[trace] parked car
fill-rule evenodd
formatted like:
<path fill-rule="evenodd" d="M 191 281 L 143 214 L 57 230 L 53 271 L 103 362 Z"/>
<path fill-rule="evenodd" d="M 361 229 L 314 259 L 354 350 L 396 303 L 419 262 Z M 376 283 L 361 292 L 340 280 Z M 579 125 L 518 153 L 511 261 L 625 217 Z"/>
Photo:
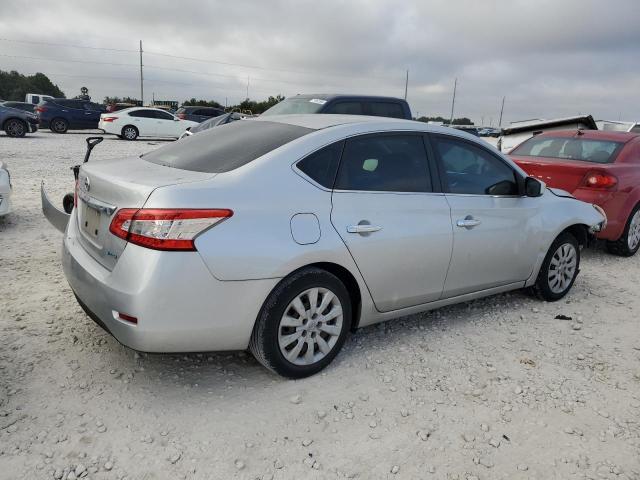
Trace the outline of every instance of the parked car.
<path fill-rule="evenodd" d="M 38 94 L 29 93 L 25 95 L 25 102 L 30 103 L 36 105 L 44 101 L 48 100 L 52 100 L 54 97 L 48 95 Z"/>
<path fill-rule="evenodd" d="M 0 217 L 6 215 L 12 211 L 11 197 L 12 191 L 12 187 L 10 174 L 8 170 L 7 164 L 0 159 Z"/>
<path fill-rule="evenodd" d="M 199 123 L 186 120 L 182 120 L 171 114 L 163 110 L 155 108 L 139 107 L 135 107 L 112 113 L 107 113 L 100 116 L 99 128 L 106 133 L 117 135 L 119 138 L 129 140 L 136 140 L 139 136 L 160 138 L 165 137 L 178 138 L 187 128 L 197 126 Z"/>
<path fill-rule="evenodd" d="M 13 108 L 29 112 L 30 113 L 34 113 L 36 105 L 31 103 L 23 102 L 10 101 L 6 101 L 4 102 L 0 102 L 1 105 L 7 107 Z"/>
<path fill-rule="evenodd" d="M 0 105 L 0 129 L 4 130 L 7 135 L 11 137 L 24 137 L 26 133 L 35 133 L 38 129 L 38 117 L 35 115 L 26 111 Z"/>
<path fill-rule="evenodd" d="M 379 116 L 412 120 L 412 115 L 408 103 L 402 99 L 390 97 L 332 94 L 312 94 L 310 95 L 298 95 L 287 98 L 265 111 L 262 115 L 266 116 L 288 114 L 341 114 Z"/>
<path fill-rule="evenodd" d="M 591 205 L 545 189 L 543 183 L 527 175 L 509 159 L 464 132 L 402 120 L 336 115 L 264 116 L 214 128 L 140 156 L 82 164 L 77 183 L 77 206 L 67 218 L 61 259 L 68 282 L 85 312 L 126 346 L 148 352 L 171 352 L 249 349 L 264 366 L 286 377 L 303 377 L 318 372 L 333 360 L 351 329 L 397 317 L 527 286 L 546 301 L 559 300 L 569 291 L 580 268 L 580 246 L 607 221 L 602 213 Z M 43 191 L 43 212 L 53 211 Z"/>
<path fill-rule="evenodd" d="M 199 123 L 224 114 L 225 112 L 223 108 L 195 106 L 182 106 L 175 112 L 179 119 L 194 121 Z"/>
<path fill-rule="evenodd" d="M 250 118 L 250 116 L 236 112 L 230 112 L 224 114 L 217 117 L 214 117 L 199 124 L 194 127 L 187 128 L 180 137 L 180 139 L 209 129 L 215 127 L 227 124 L 241 119 Z"/>
<path fill-rule="evenodd" d="M 531 175 L 541 179 L 551 186 L 565 190 L 580 200 L 599 205 L 606 213 L 608 220 L 607 228 L 598 234 L 599 238 L 607 241 L 607 248 L 612 253 L 623 256 L 633 256 L 640 246 L 640 134 L 620 132 L 587 130 L 570 130 L 549 132 L 538 135 L 524 142 L 511 152 L 511 157 L 526 171 Z"/>
<path fill-rule="evenodd" d="M 70 129 L 76 130 L 89 129 L 97 129 L 101 113 L 106 112 L 106 107 L 103 105 L 84 100 L 55 98 L 46 100 L 37 105 L 36 112 L 39 118 L 41 128 L 48 128 L 55 133 L 65 133 Z"/>

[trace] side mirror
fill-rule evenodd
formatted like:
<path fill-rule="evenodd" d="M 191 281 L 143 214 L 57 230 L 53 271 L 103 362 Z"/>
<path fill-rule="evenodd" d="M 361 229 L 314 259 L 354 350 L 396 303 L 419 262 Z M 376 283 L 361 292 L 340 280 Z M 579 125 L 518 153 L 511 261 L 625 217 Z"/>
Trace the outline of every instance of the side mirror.
<path fill-rule="evenodd" d="M 538 197 L 542 196 L 543 184 L 538 180 L 532 177 L 527 177 L 525 180 L 525 195 L 528 197 Z"/>

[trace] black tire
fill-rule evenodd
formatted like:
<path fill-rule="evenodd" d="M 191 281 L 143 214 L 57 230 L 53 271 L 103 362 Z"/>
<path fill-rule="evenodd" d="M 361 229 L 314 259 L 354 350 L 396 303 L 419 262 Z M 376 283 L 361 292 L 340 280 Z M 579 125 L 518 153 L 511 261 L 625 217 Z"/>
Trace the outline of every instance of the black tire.
<path fill-rule="evenodd" d="M 57 117 L 57 118 L 52 119 L 50 123 L 50 130 L 55 133 L 62 134 L 66 133 L 68 129 L 69 125 L 68 121 L 63 118 L 61 118 Z"/>
<path fill-rule="evenodd" d="M 570 232 L 562 232 L 554 241 L 550 247 L 540 269 L 536 282 L 530 289 L 533 294 L 540 299 L 551 302 L 559 300 L 565 296 L 572 287 L 579 272 L 580 262 L 580 249 L 577 239 Z M 573 249 L 575 256 L 575 265 L 574 269 L 565 275 L 566 270 L 563 270 L 560 274 L 567 283 L 560 290 L 559 285 L 553 285 L 550 277 L 550 271 L 555 271 L 558 269 L 551 264 L 561 248 L 566 246 Z M 556 257 L 557 262 L 559 257 Z"/>
<path fill-rule="evenodd" d="M 635 216 L 640 210 L 640 204 L 635 206 L 628 218 L 623 232 L 619 239 L 615 241 L 609 241 L 606 243 L 606 247 L 609 252 L 616 255 L 624 257 L 630 257 L 636 254 L 636 253 L 640 247 L 640 242 L 636 242 L 635 246 L 630 246 L 630 239 L 630 235 L 633 235 L 639 227 L 637 224 L 638 219 L 637 218 L 633 221 Z"/>
<path fill-rule="evenodd" d="M 126 140 L 132 141 L 136 140 L 139 135 L 139 131 L 138 130 L 135 126 L 131 125 L 127 125 L 122 128 L 120 137 Z"/>
<path fill-rule="evenodd" d="M 270 294 L 262 307 L 255 324 L 249 346 L 250 351 L 261 364 L 275 373 L 288 378 L 303 378 L 318 373 L 328 365 L 333 360 L 340 350 L 351 327 L 352 313 L 351 299 L 345 286 L 336 276 L 322 269 L 309 267 L 295 272 L 280 282 Z M 337 297 L 342 310 L 341 329 L 334 344 L 325 356 L 313 363 L 306 365 L 301 365 L 293 363 L 284 356 L 279 345 L 279 330 L 289 328 L 295 329 L 293 333 L 297 333 L 297 329 L 311 328 L 311 320 L 304 320 L 306 326 L 294 327 L 281 326 L 281 322 L 288 308 L 295 298 L 314 288 L 326 289 Z M 309 344 L 305 342 L 312 338 L 299 337 L 297 343 L 303 343 L 299 358 L 309 349 Z M 305 332 L 308 335 L 319 336 L 323 333 Z M 313 349 L 317 354 L 321 354 L 319 346 L 317 352 L 315 343 Z"/>
<path fill-rule="evenodd" d="M 20 138 L 24 137 L 28 129 L 28 128 L 25 122 L 19 119 L 10 119 L 4 123 L 4 127 L 5 133 L 10 137 L 16 138 Z"/>

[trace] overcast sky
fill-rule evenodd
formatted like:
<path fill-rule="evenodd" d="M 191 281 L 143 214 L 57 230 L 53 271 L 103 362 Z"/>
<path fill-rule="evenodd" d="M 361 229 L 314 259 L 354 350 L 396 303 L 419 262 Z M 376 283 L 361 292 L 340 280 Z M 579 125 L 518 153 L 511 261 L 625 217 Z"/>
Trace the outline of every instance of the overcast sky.
<path fill-rule="evenodd" d="M 26 73 L 45 72 L 69 97 L 78 94 L 81 86 L 87 86 L 93 99 L 101 102 L 104 96 L 140 96 L 138 41 L 143 40 L 145 96 L 180 101 L 193 97 L 235 103 L 245 98 L 248 76 L 250 99 L 262 99 L 270 95 L 331 92 L 404 96 L 405 70 L 409 70 L 408 100 L 415 115 L 449 116 L 454 79 L 459 78 L 454 116 L 470 116 L 476 123 L 497 124 L 502 96 L 506 96 L 503 125 L 513 120 L 556 117 L 584 113 L 607 119 L 640 120 L 640 0 L 567 0 L 347 1 L 192 1 L 166 2 L 150 1 L 22 1 L 2 0 L 0 4 L 0 69 Z M 71 48 L 68 44 L 95 48 Z"/>

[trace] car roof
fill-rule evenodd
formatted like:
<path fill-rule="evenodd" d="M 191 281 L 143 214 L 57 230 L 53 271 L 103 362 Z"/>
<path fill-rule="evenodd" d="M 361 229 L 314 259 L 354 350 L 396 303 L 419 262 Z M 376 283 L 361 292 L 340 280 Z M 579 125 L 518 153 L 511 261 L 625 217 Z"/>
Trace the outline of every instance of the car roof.
<path fill-rule="evenodd" d="M 640 133 L 593 130 L 580 130 L 572 129 L 570 130 L 563 130 L 549 131 L 538 134 L 536 137 L 556 137 L 567 138 L 576 136 L 578 131 L 581 133 L 580 138 L 587 139 L 622 142 L 625 143 L 640 136 Z"/>
<path fill-rule="evenodd" d="M 261 121 L 282 123 L 311 129 L 318 130 L 345 125 L 357 125 L 368 126 L 373 130 L 379 129 L 383 130 L 387 129 L 391 131 L 404 129 L 423 132 L 436 133 L 440 133 L 467 139 L 472 139 L 478 142 L 478 137 L 458 129 L 435 125 L 417 121 L 387 117 L 375 116 L 328 114 L 290 114 L 286 115 L 275 115 L 251 118 L 249 121 Z"/>
<path fill-rule="evenodd" d="M 332 100 L 346 98 L 350 99 L 375 100 L 380 100 L 393 101 L 395 102 L 400 101 L 404 102 L 405 100 L 396 97 L 371 95 L 353 94 L 322 93 L 316 94 L 299 94 L 288 98 L 294 99 L 295 98 L 306 99 L 308 98 L 313 99 Z"/>

